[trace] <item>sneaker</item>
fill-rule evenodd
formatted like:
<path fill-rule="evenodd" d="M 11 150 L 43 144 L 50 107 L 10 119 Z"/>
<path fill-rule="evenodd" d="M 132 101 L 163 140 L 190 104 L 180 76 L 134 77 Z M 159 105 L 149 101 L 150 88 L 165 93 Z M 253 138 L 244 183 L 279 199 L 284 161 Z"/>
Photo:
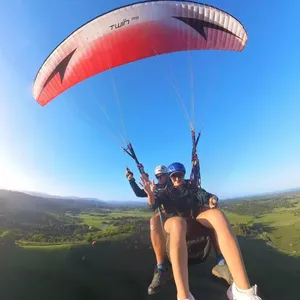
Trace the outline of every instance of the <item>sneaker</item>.
<path fill-rule="evenodd" d="M 233 279 L 229 269 L 227 265 L 225 264 L 223 265 L 216 265 L 212 270 L 212 274 L 217 277 L 222 279 L 226 280 L 229 285 L 232 285 L 233 281 Z"/>
<path fill-rule="evenodd" d="M 155 266 L 154 275 L 152 281 L 148 288 L 148 294 L 151 295 L 152 295 L 159 291 L 162 287 L 164 285 L 170 280 L 171 276 L 171 268 L 169 267 L 164 271 L 161 270 L 156 267 Z"/>
<path fill-rule="evenodd" d="M 263 300 L 257 294 L 257 287 L 255 284 L 250 290 L 249 288 L 249 293 L 244 293 L 238 290 L 234 282 L 228 289 L 227 292 L 227 296 L 229 300 Z"/>

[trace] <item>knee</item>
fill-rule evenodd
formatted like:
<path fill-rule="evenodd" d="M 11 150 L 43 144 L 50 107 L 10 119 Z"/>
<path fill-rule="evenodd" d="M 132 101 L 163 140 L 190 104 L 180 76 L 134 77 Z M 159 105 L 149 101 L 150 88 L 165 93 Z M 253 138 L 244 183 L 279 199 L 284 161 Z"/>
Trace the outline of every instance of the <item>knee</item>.
<path fill-rule="evenodd" d="M 219 227 L 223 227 L 222 228 L 226 227 L 230 227 L 228 220 L 224 213 L 221 210 L 217 209 L 210 209 L 200 214 L 199 217 L 198 222 L 200 219 L 200 223 L 205 226 L 208 227 L 216 229 Z"/>
<path fill-rule="evenodd" d="M 151 231 L 155 231 L 159 228 L 160 224 L 160 220 L 159 215 L 157 215 L 153 216 L 150 220 L 150 229 Z"/>
<path fill-rule="evenodd" d="M 174 217 L 170 219 L 166 222 L 166 231 L 170 233 L 171 235 L 174 234 L 178 235 L 179 234 L 186 234 L 187 226 L 185 219 L 184 219 L 180 217 Z"/>
<path fill-rule="evenodd" d="M 222 218 L 222 220 L 225 216 L 222 211 L 217 208 L 213 209 L 210 209 L 206 212 L 210 212 L 209 213 L 211 217 L 211 218 L 220 219 Z"/>
<path fill-rule="evenodd" d="M 220 223 L 225 223 L 223 222 L 227 223 L 228 221 L 227 217 L 225 215 L 221 210 L 217 209 L 212 209 L 210 210 L 211 212 L 211 217 L 215 222 Z"/>

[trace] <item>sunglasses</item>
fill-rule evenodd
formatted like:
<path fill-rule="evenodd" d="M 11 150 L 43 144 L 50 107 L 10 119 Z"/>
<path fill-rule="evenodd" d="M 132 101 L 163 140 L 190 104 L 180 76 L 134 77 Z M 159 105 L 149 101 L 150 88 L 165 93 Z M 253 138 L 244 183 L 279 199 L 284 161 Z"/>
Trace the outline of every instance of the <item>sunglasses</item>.
<path fill-rule="evenodd" d="M 179 178 L 180 179 L 184 177 L 184 174 L 180 172 L 176 173 L 175 173 L 170 176 L 172 179 Z"/>
<path fill-rule="evenodd" d="M 157 175 L 155 176 L 157 180 L 158 178 L 158 180 L 165 177 L 167 175 L 164 174 L 160 174 L 162 175 Z"/>

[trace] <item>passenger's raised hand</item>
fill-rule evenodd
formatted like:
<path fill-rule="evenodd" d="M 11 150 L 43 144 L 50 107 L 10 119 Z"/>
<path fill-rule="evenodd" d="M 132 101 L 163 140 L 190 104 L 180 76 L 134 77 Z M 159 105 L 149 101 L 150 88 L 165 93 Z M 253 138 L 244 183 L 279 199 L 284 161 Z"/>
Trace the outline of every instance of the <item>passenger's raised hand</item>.
<path fill-rule="evenodd" d="M 143 182 L 139 184 L 143 187 L 143 188 L 145 192 L 146 192 L 149 197 L 149 195 L 153 195 L 155 194 L 156 186 L 154 180 L 154 178 L 151 182 L 148 177 L 144 175 L 145 176 L 141 175 L 141 181 Z"/>

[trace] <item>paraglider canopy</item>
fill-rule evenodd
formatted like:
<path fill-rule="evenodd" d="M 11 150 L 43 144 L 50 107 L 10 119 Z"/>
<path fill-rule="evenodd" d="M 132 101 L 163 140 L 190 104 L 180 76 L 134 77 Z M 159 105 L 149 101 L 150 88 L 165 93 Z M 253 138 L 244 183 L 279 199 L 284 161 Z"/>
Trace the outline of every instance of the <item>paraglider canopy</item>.
<path fill-rule="evenodd" d="M 33 85 L 33 96 L 40 105 L 44 106 L 57 96 L 76 84 L 98 73 L 135 61 L 157 55 L 180 51 L 193 50 L 221 50 L 242 51 L 247 41 L 247 34 L 242 24 L 235 18 L 229 14 L 215 7 L 191 1 L 161 1 L 153 1 L 139 2 L 115 9 L 97 17 L 80 27 L 67 37 L 48 57 L 38 72 Z"/>

